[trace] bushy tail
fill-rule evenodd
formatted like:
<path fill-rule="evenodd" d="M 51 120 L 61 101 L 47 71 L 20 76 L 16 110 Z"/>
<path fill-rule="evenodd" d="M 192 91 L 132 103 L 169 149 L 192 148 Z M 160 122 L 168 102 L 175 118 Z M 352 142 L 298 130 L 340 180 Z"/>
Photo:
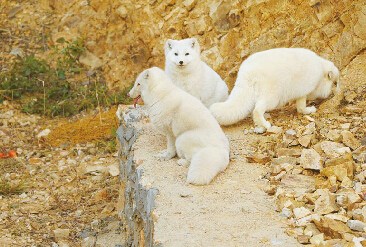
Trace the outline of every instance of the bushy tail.
<path fill-rule="evenodd" d="M 220 172 L 225 170 L 229 163 L 229 151 L 224 148 L 208 147 L 209 148 L 204 148 L 197 152 L 192 158 L 187 177 L 187 182 L 197 185 L 202 185 L 209 184 L 214 177 Z"/>
<path fill-rule="evenodd" d="M 216 119 L 220 125 L 230 125 L 236 123 L 241 120 L 247 117 L 252 111 L 254 107 L 253 93 L 252 90 L 242 88 L 242 87 L 235 86 L 232 91 L 228 99 L 224 102 L 216 103 L 210 106 L 210 110 L 212 114 Z"/>

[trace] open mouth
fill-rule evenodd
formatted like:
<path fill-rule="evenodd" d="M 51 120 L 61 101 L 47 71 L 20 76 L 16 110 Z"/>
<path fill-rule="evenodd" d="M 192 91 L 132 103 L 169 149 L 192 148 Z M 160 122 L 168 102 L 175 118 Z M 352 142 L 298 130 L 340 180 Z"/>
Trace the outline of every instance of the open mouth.
<path fill-rule="evenodd" d="M 137 105 L 138 101 L 141 97 L 141 95 L 138 95 L 137 97 L 133 99 L 133 104 L 135 109 L 136 107 L 136 103 Z"/>

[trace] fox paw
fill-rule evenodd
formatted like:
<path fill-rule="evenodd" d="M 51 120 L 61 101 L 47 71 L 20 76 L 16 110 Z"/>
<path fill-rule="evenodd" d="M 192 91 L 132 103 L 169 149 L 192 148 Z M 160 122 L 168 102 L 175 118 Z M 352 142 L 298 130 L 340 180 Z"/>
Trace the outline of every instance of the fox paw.
<path fill-rule="evenodd" d="M 258 126 L 254 128 L 254 133 L 259 134 L 264 134 L 262 133 L 266 132 L 266 128 L 265 128 L 261 126 L 260 127 Z"/>
<path fill-rule="evenodd" d="M 189 165 L 189 161 L 185 159 L 179 159 L 177 162 L 179 166 L 188 166 Z"/>
<path fill-rule="evenodd" d="M 172 159 L 176 154 L 176 153 L 171 151 L 165 150 L 162 151 L 157 154 L 153 156 L 159 159 L 159 160 L 163 160 L 164 161 Z"/>
<path fill-rule="evenodd" d="M 189 184 L 198 185 L 206 185 L 210 183 L 212 179 L 202 174 L 196 174 L 188 173 L 187 177 L 187 181 Z"/>
<path fill-rule="evenodd" d="M 306 108 L 301 110 L 301 113 L 307 115 L 307 114 L 311 114 L 316 112 L 316 107 L 314 106 L 310 106 L 312 107 L 306 107 Z"/>
<path fill-rule="evenodd" d="M 262 124 L 265 126 L 256 126 L 254 129 L 254 133 L 259 134 L 263 134 L 261 133 L 267 132 L 265 131 L 271 127 L 271 124 L 268 122 L 266 122 Z"/>

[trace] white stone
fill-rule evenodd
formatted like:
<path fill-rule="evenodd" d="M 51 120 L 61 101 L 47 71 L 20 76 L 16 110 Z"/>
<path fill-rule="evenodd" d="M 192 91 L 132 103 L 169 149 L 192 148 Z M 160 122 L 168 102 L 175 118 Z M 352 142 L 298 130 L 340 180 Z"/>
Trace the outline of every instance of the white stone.
<path fill-rule="evenodd" d="M 295 221 L 295 225 L 298 226 L 305 226 L 310 223 L 313 219 L 313 215 L 309 215 L 307 216 L 306 216 Z"/>
<path fill-rule="evenodd" d="M 340 127 L 343 129 L 349 129 L 351 125 L 351 123 L 343 123 L 345 124 L 340 124 Z"/>
<path fill-rule="evenodd" d="M 320 143 L 320 147 L 329 158 L 335 158 L 339 157 L 341 153 L 340 152 L 343 147 L 344 149 L 344 145 L 339 143 L 328 141 L 324 141 Z"/>
<path fill-rule="evenodd" d="M 119 169 L 118 164 L 115 164 L 108 166 L 108 170 L 110 175 L 113 177 L 118 176 L 120 174 L 120 170 Z"/>
<path fill-rule="evenodd" d="M 328 218 L 344 222 L 345 224 L 349 219 L 349 217 L 339 214 L 329 214 L 325 215 L 325 217 L 329 217 Z"/>
<path fill-rule="evenodd" d="M 304 135 L 310 135 L 314 133 L 316 129 L 316 127 L 315 122 L 313 122 L 309 123 L 306 127 L 305 125 L 305 131 L 301 134 Z"/>
<path fill-rule="evenodd" d="M 283 216 L 287 218 L 291 217 L 292 215 L 292 213 L 291 209 L 290 209 L 286 207 L 284 207 L 281 212 L 281 216 Z"/>
<path fill-rule="evenodd" d="M 38 133 L 36 137 L 38 138 L 36 139 L 40 139 L 47 136 L 51 133 L 51 130 L 49 129 L 46 129 L 42 130 L 42 131 Z"/>
<path fill-rule="evenodd" d="M 311 214 L 311 211 L 308 209 L 304 207 L 299 207 L 301 208 L 294 208 L 294 210 L 293 211 L 296 218 L 297 219 L 298 219 L 302 218 Z"/>
<path fill-rule="evenodd" d="M 301 155 L 300 160 L 300 164 L 304 169 L 321 170 L 323 167 L 321 156 L 313 149 L 303 149 Z"/>
<path fill-rule="evenodd" d="M 285 133 L 287 134 L 285 135 L 294 136 L 296 135 L 296 131 L 292 129 L 287 130 Z"/>
<path fill-rule="evenodd" d="M 365 231 L 366 227 L 366 223 L 363 222 L 358 220 L 349 220 L 347 223 L 348 227 L 353 230 L 362 232 Z"/>

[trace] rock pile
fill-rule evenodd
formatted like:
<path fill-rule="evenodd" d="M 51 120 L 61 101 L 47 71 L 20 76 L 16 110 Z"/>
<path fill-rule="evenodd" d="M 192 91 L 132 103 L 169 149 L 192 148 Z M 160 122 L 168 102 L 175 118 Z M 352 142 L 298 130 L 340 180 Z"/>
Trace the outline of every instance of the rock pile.
<path fill-rule="evenodd" d="M 270 172 L 266 175 L 271 184 L 266 193 L 276 196 L 277 210 L 287 219 L 291 227 L 287 232 L 297 238 L 300 243 L 327 246 L 333 246 L 337 244 L 341 246 L 366 246 L 366 204 L 365 200 L 366 192 L 366 146 L 362 145 L 359 139 L 355 137 L 355 129 L 349 130 L 350 126 L 354 126 L 353 122 L 343 123 L 330 130 L 320 129 L 315 122 L 310 122 L 307 126 L 288 130 L 277 135 L 282 140 L 281 147 L 275 150 L 276 154 L 270 163 Z M 361 127 L 365 128 L 364 123 Z"/>
<path fill-rule="evenodd" d="M 37 116 L 20 113 L 19 106 L 4 101 L 0 106 L 0 150 L 16 150 L 17 158 L 0 159 L 0 233 L 0 246 L 28 246 L 37 245 L 60 246 L 94 246 L 95 242 L 98 246 L 106 246 L 102 235 L 107 232 L 111 235 L 109 241 L 116 244 L 124 244 L 124 236 L 117 220 L 117 210 L 118 206 L 116 200 L 119 189 L 119 174 L 118 163 L 115 156 L 99 143 L 91 142 L 76 144 L 65 141 L 57 147 L 51 147 L 45 138 L 57 129 L 55 122 Z M 11 193 L 4 193 L 4 184 L 8 184 L 12 187 L 19 186 L 18 190 Z M 113 229 L 105 229 L 110 222 L 118 225 Z M 88 241 L 92 241 L 94 245 L 87 245 Z M 97 221 L 102 222 L 95 227 Z"/>

